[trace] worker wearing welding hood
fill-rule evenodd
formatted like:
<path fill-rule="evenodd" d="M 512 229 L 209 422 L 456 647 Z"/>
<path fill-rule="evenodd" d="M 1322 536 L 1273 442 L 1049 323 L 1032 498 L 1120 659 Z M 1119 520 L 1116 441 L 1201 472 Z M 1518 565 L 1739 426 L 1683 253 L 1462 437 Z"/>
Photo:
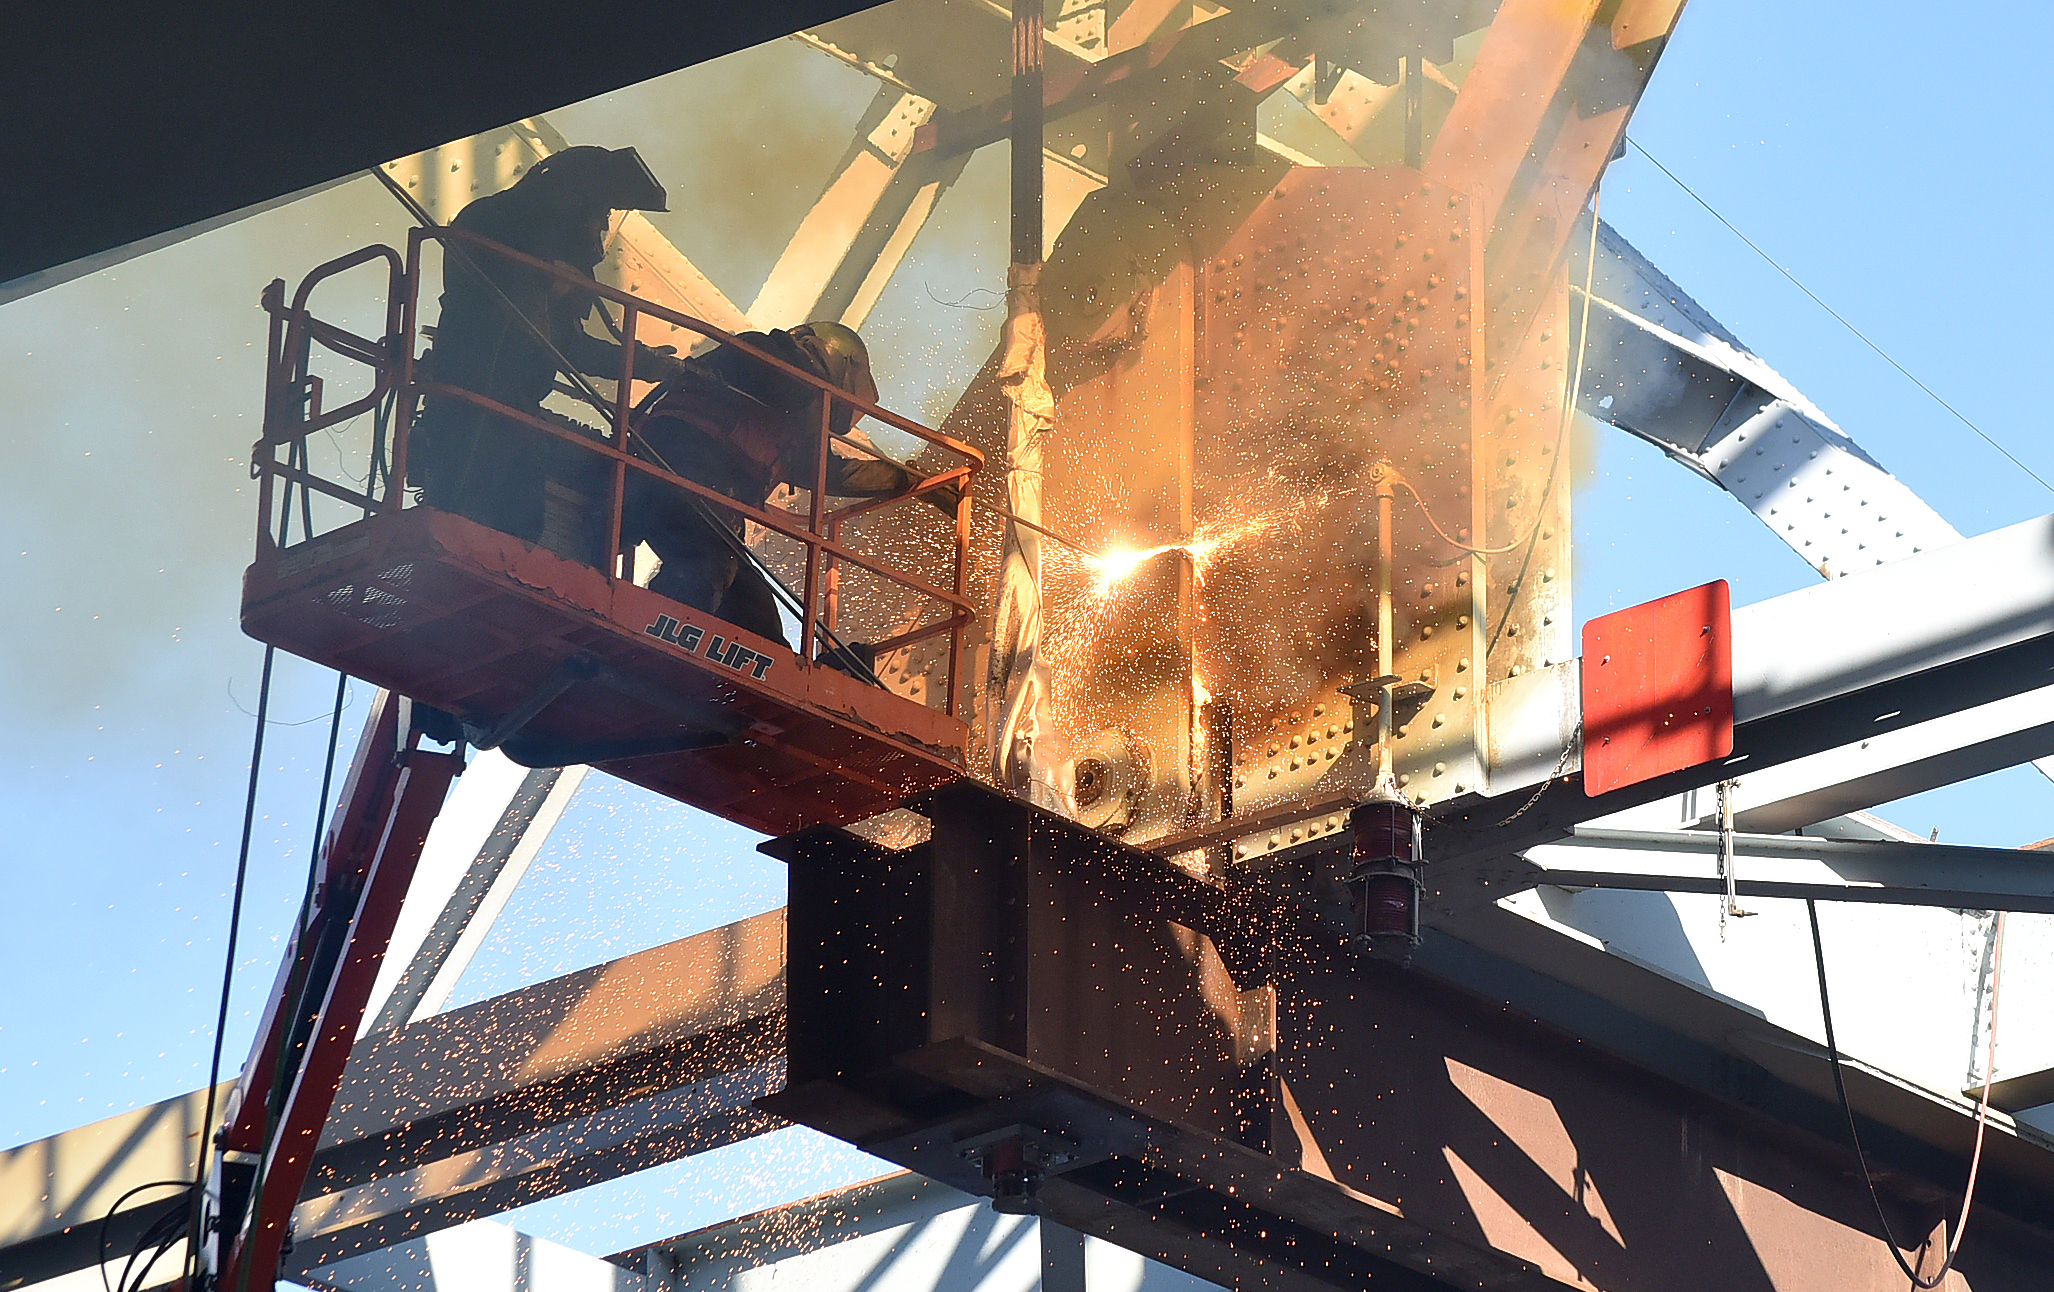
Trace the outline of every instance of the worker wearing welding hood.
<path fill-rule="evenodd" d="M 621 348 L 585 329 L 599 298 L 545 272 L 452 239 L 445 248 L 440 320 L 422 370 L 426 380 L 466 389 L 594 440 L 603 433 L 541 408 L 561 371 L 611 379 L 620 373 Z M 408 475 L 429 506 L 462 514 L 489 527 L 596 566 L 603 564 L 607 472 L 602 459 L 530 426 L 448 394 L 430 394 L 411 434 Z M 579 146 L 554 153 L 535 165 L 512 187 L 468 203 L 451 224 L 590 280 L 601 258 L 612 211 L 666 209 L 666 194 L 634 149 Z M 668 346 L 659 351 L 636 344 L 636 377 L 659 382 L 684 370 Z"/>
<path fill-rule="evenodd" d="M 779 485 L 814 488 L 825 392 L 733 346 L 723 345 L 684 364 L 684 371 L 652 392 L 638 410 L 631 449 L 668 470 L 760 509 Z M 648 543 L 662 563 L 649 589 L 773 641 L 786 642 L 778 601 L 768 578 L 745 553 L 742 518 L 637 471 L 630 486 L 625 538 Z M 873 405 L 879 397 L 865 344 L 852 328 L 821 320 L 791 329 L 743 333 L 740 340 Z M 827 430 L 857 455 L 830 451 L 827 461 L 827 494 L 843 497 L 884 497 L 913 489 L 924 477 L 845 439 L 861 414 L 837 400 L 828 414 Z M 861 642 L 824 654 L 823 661 L 845 671 L 869 671 L 874 660 Z M 950 484 L 921 495 L 954 517 L 960 490 Z"/>

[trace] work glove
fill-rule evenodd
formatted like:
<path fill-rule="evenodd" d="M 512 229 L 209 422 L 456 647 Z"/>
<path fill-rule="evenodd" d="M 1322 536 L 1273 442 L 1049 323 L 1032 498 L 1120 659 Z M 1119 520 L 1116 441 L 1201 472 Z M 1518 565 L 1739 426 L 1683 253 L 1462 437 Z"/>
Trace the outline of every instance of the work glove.
<path fill-rule="evenodd" d="M 953 519 L 962 496 L 961 482 L 957 481 L 938 487 L 921 495 L 927 501 Z"/>
<path fill-rule="evenodd" d="M 686 361 L 678 357 L 676 347 L 671 344 L 652 348 L 644 347 L 645 352 L 637 356 L 635 378 L 639 380 L 661 383 L 682 375 L 686 367 Z"/>

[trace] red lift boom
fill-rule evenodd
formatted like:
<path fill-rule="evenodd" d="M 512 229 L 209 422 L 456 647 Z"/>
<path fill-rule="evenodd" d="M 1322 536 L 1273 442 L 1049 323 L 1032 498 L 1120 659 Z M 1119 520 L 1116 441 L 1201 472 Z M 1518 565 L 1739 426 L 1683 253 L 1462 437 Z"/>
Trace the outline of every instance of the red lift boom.
<path fill-rule="evenodd" d="M 270 1291 L 306 1176 L 423 845 L 463 755 L 422 750 L 416 701 L 458 716 L 474 744 L 553 751 L 773 835 L 860 819 L 962 775 L 967 728 L 956 712 L 964 630 L 973 613 L 965 597 L 971 479 L 983 460 L 977 450 L 845 393 L 712 326 L 455 229 L 415 229 L 406 254 L 374 245 L 314 269 L 288 303 L 280 280 L 263 294 L 271 325 L 264 434 L 252 458 L 261 500 L 257 555 L 246 574 L 242 624 L 251 636 L 380 686 L 321 857 L 315 898 L 292 942 L 220 1134 L 211 1286 L 219 1292 Z M 471 392 L 425 380 L 415 352 L 424 245 L 460 242 L 453 254 L 505 257 L 617 308 L 623 368 L 604 408 L 610 438 L 587 437 Z M 734 347 L 826 393 L 810 498 L 805 512 L 748 506 L 636 457 L 630 418 L 636 326 L 647 315 Z M 608 462 L 607 568 L 595 568 L 449 513 L 407 503 L 408 433 L 423 394 L 485 406 Z M 656 478 L 797 548 L 801 637 L 797 652 L 636 586 L 620 536 L 630 471 Z M 953 464 L 900 494 L 829 509 L 825 489 L 836 401 L 943 451 Z M 821 645 L 842 630 L 842 575 L 856 569 L 898 626 L 875 643 L 879 654 L 945 639 L 932 706 L 817 663 Z M 906 569 L 863 549 L 849 523 L 954 484 L 961 493 L 936 569 Z M 307 302 L 327 279 L 373 263 L 386 268 L 384 335 L 373 340 L 314 316 Z M 370 413 L 374 424 L 365 481 L 327 479 L 310 467 L 309 436 L 356 423 Z M 329 410 L 313 362 L 316 346 L 369 374 L 368 392 Z M 315 497 L 342 502 L 359 517 L 314 535 Z M 302 537 L 288 543 L 296 494 Z"/>

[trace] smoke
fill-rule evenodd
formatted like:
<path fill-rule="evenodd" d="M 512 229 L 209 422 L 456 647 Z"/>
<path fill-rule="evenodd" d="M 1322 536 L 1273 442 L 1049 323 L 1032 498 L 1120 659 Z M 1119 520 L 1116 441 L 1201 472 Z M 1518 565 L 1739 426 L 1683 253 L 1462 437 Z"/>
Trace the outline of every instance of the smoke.
<path fill-rule="evenodd" d="M 550 121 L 570 143 L 635 147 L 668 190 L 670 212 L 649 214 L 649 220 L 738 305 L 746 309 L 804 215 L 819 198 L 877 85 L 870 77 L 794 41 L 780 39 L 548 114 Z"/>
<path fill-rule="evenodd" d="M 94 705 L 147 703 L 158 718 L 174 726 L 222 711 L 227 676 L 248 653 L 236 627 L 240 572 L 251 556 L 256 516 L 247 458 L 261 421 L 266 321 L 257 304 L 261 287 L 274 273 L 295 281 L 306 268 L 364 243 L 399 236 L 392 201 L 369 180 L 344 186 L 0 308 L 0 351 L 9 355 L 8 469 L 0 477 L 10 611 L 0 623 L 0 667 L 19 682 L 5 697 L 16 729 L 88 714 Z M 244 703 L 254 694 L 254 667 L 246 668 Z"/>

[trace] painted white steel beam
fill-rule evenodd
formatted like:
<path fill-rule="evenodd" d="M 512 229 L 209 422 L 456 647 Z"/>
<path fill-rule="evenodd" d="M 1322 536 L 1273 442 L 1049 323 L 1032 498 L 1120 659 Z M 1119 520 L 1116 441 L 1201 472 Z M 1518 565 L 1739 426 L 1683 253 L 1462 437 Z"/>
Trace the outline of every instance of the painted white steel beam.
<path fill-rule="evenodd" d="M 1736 891 L 1739 895 L 2054 913 L 2054 855 L 2026 850 L 1964 847 L 1921 842 L 1834 839 L 1741 833 L 1734 837 Z M 1571 839 L 1527 849 L 1532 883 L 1567 888 L 1609 888 L 1717 894 L 1726 891 L 1719 869 L 1720 836 L 1712 831 L 1628 831 L 1583 827 Z"/>
<path fill-rule="evenodd" d="M 941 167 L 924 160 L 900 183 L 918 129 L 934 115 L 934 102 L 884 83 L 857 126 L 854 138 L 817 201 L 802 220 L 746 313 L 757 328 L 789 328 L 810 320 L 832 317 L 857 327 L 846 313 L 864 284 L 880 272 L 887 279 L 941 194 L 962 170 L 962 158 Z M 897 252 L 888 266 L 877 263 L 887 247 Z M 907 237 L 894 237 L 910 221 Z"/>
<path fill-rule="evenodd" d="M 1766 834 L 1783 833 L 2054 754 L 2054 686 L 1957 713 L 1737 778 L 1735 823 L 1738 829 Z M 1700 801 L 1698 825 L 1712 820 L 1711 805 Z"/>
<path fill-rule="evenodd" d="M 1652 442 L 1675 459 L 1728 491 L 1821 575 L 1832 579 L 1959 540 L 1958 532 L 1628 243 L 1616 230 L 1601 225 L 1580 411 Z"/>
<path fill-rule="evenodd" d="M 646 1283 L 640 1274 L 623 1266 L 490 1221 L 477 1220 L 313 1270 L 302 1276 L 308 1285 L 334 1292 L 645 1292 Z"/>
<path fill-rule="evenodd" d="M 2054 633 L 2054 516 L 2043 516 L 1732 611 L 1734 718 L 1744 724 Z"/>
<path fill-rule="evenodd" d="M 433 825 L 373 989 L 359 1036 L 401 1026 L 439 1011 L 570 802 L 588 769 L 583 767 L 531 770 L 520 767 L 495 750 L 476 753 Z"/>

